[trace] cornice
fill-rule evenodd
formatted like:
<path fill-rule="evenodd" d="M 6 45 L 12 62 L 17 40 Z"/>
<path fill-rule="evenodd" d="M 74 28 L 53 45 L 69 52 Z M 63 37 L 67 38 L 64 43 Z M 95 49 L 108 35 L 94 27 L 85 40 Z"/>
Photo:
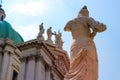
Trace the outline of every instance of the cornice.
<path fill-rule="evenodd" d="M 24 50 L 35 47 L 35 48 L 39 49 L 43 49 L 46 53 L 47 51 L 47 55 L 49 55 L 49 57 L 53 60 L 55 60 L 55 58 L 52 52 L 49 48 L 48 46 L 47 48 L 46 41 L 41 40 L 43 41 L 41 41 L 37 39 L 33 39 L 33 40 L 28 41 L 21 44 L 17 45 L 18 49 L 22 50 L 20 51 Z"/>

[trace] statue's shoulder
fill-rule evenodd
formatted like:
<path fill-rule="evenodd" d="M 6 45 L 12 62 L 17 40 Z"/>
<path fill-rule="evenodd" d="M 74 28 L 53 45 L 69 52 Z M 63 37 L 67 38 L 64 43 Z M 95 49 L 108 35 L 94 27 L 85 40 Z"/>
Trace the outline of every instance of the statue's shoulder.
<path fill-rule="evenodd" d="M 67 25 L 70 25 L 74 23 L 75 21 L 75 19 L 69 21 L 68 20 Z"/>
<path fill-rule="evenodd" d="M 90 17 L 82 16 L 81 17 L 73 19 L 75 21 L 86 21 L 90 19 Z"/>
<path fill-rule="evenodd" d="M 68 21 L 66 25 L 69 26 L 67 25 L 71 26 L 75 25 L 77 23 L 82 21 L 83 19 L 83 17 L 79 17 L 81 18 L 75 18 L 69 21 Z"/>
<path fill-rule="evenodd" d="M 75 23 L 80 21 L 82 19 L 80 18 L 74 18 L 74 19 L 69 21 L 68 23 Z"/>

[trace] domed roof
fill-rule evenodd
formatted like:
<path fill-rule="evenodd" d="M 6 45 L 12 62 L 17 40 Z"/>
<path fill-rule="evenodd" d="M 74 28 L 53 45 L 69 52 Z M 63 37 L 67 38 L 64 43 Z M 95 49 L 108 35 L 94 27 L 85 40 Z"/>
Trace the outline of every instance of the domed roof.
<path fill-rule="evenodd" d="M 3 20 L 4 21 L 0 21 L 0 38 L 7 38 L 13 40 L 14 44 L 18 44 L 24 42 L 23 38 L 21 37 L 19 33 L 15 31 L 7 21 Z"/>

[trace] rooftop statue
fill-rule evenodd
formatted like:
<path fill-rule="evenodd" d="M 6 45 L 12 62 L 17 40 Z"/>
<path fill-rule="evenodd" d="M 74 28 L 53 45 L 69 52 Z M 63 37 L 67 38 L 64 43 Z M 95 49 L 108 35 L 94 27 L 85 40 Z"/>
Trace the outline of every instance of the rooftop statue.
<path fill-rule="evenodd" d="M 39 40 L 44 40 L 44 39 L 43 35 L 45 30 L 42 22 L 40 26 L 39 24 L 39 33 L 37 37 Z"/>
<path fill-rule="evenodd" d="M 70 60 L 70 67 L 69 71 L 65 76 L 64 80 L 98 80 L 98 59 L 95 45 L 93 41 L 93 40 L 95 36 L 98 32 L 102 32 L 106 30 L 106 26 L 104 24 L 94 20 L 93 18 L 89 17 L 89 11 L 88 11 L 86 6 L 84 6 L 80 11 L 77 17 L 77 18 L 74 19 L 69 21 L 64 28 L 65 31 L 68 31 L 72 33 L 73 42 L 71 48 L 70 57 L 71 55 Z"/>
<path fill-rule="evenodd" d="M 58 47 L 58 48 L 62 49 L 63 43 L 64 43 L 61 37 L 62 37 L 62 34 L 59 30 L 57 35 L 56 31 L 54 34 L 55 34 L 55 43 Z"/>
<path fill-rule="evenodd" d="M 51 43 L 53 42 L 51 38 L 53 37 L 51 36 L 55 34 L 52 32 L 52 27 L 49 27 L 47 30 L 47 37 L 48 35 L 47 41 Z"/>

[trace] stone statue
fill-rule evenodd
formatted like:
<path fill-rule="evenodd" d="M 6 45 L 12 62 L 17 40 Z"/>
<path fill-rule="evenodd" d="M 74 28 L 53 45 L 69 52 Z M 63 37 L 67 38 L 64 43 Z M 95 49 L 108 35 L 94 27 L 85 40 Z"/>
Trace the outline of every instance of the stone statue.
<path fill-rule="evenodd" d="M 69 71 L 65 76 L 64 80 L 98 80 L 98 60 L 95 44 L 94 45 L 93 39 L 95 36 L 97 32 L 101 32 L 106 30 L 106 26 L 104 24 L 94 20 L 93 18 L 89 17 L 89 11 L 88 11 L 86 6 L 84 6 L 80 11 L 77 17 L 77 18 L 74 19 L 68 22 L 64 28 L 65 31 L 70 31 L 72 34 L 73 42 L 71 47 L 70 60 L 70 67 Z"/>
<path fill-rule="evenodd" d="M 43 35 L 45 30 L 43 26 L 43 24 L 42 22 L 40 26 L 39 24 L 39 33 L 37 37 L 39 40 L 44 40 L 44 39 Z"/>
<path fill-rule="evenodd" d="M 54 34 L 55 34 L 55 43 L 58 47 L 58 48 L 62 49 L 63 43 L 64 43 L 61 37 L 62 37 L 62 34 L 59 30 L 57 35 L 56 31 Z"/>
<path fill-rule="evenodd" d="M 54 33 L 52 31 L 52 27 L 49 27 L 49 29 L 47 29 L 47 37 L 48 35 L 47 41 L 52 43 L 52 39 L 51 38 Z"/>

